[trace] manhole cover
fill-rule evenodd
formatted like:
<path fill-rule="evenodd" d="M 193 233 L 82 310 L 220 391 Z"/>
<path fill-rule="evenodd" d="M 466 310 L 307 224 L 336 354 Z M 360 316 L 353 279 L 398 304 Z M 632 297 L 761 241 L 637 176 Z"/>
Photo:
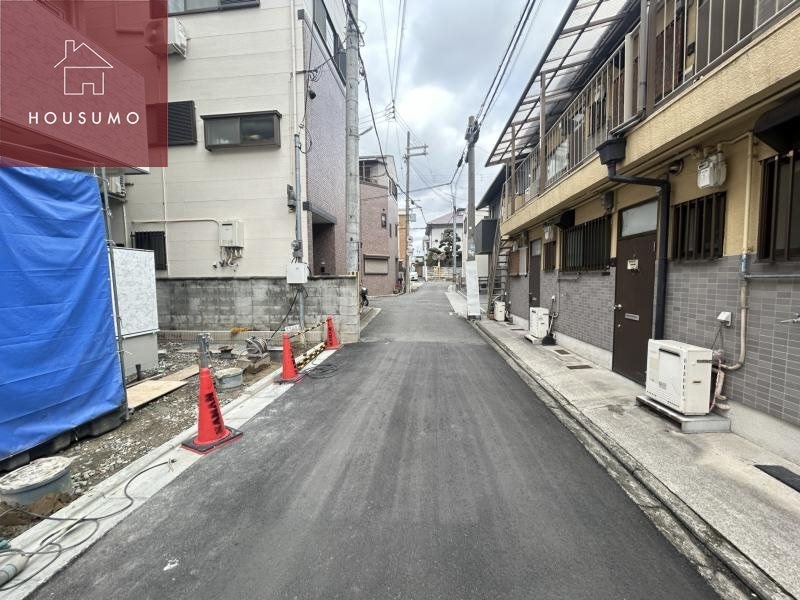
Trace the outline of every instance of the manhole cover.
<path fill-rule="evenodd" d="M 16 494 L 42 486 L 63 476 L 72 462 L 72 459 L 64 457 L 46 457 L 34 461 L 0 478 L 0 494 Z"/>
<path fill-rule="evenodd" d="M 589 365 L 583 364 L 576 364 L 574 365 L 567 365 L 568 370 L 569 369 L 589 369 L 593 368 Z"/>
<path fill-rule="evenodd" d="M 562 349 L 555 349 L 554 351 L 559 354 L 563 355 L 567 355 L 571 353 L 570 352 L 566 350 Z"/>

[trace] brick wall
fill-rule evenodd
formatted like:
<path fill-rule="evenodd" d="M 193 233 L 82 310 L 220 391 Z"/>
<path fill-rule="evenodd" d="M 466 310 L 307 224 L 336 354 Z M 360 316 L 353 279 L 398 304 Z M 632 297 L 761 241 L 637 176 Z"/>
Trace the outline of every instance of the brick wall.
<path fill-rule="evenodd" d="M 561 332 L 569 336 L 611 352 L 613 345 L 613 307 L 615 294 L 615 270 L 613 267 L 606 276 L 600 272 L 570 273 L 560 273 L 561 281 L 557 281 L 558 272 L 543 272 L 541 276 L 541 296 L 543 305 L 550 307 L 550 298 L 555 294 L 557 298 L 556 309 L 559 315 L 554 324 L 554 333 Z"/>
<path fill-rule="evenodd" d="M 306 65 L 307 69 L 319 66 L 319 81 L 309 81 L 308 85 L 316 94 L 315 98 L 306 100 L 307 197 L 313 210 L 317 206 L 336 218 L 332 239 L 326 239 L 314 255 L 315 262 L 325 260 L 327 273 L 341 274 L 346 272 L 345 197 L 345 88 L 333 61 L 328 61 L 329 56 L 315 29 L 315 39 L 309 55 L 310 33 L 307 20 L 304 35 L 306 60 L 311 59 Z M 315 264 L 314 273 L 320 272 Z"/>
<path fill-rule="evenodd" d="M 388 275 L 364 275 L 362 279 L 370 295 L 386 295 L 394 292 L 398 276 L 396 260 L 397 256 L 397 239 L 395 229 L 397 222 L 397 208 L 395 200 L 389 197 L 388 187 L 369 183 L 361 182 L 360 188 L 361 200 L 361 227 L 362 257 L 373 256 L 388 257 Z M 381 227 L 381 213 L 386 213 L 387 227 Z"/>
<path fill-rule="evenodd" d="M 800 325 L 778 323 L 784 319 L 791 318 L 800 311 L 800 280 L 753 280 L 750 285 L 745 367 L 726 376 L 725 393 L 732 401 L 737 401 L 796 425 L 800 425 Z M 724 310 L 734 313 L 732 327 L 723 329 L 726 362 L 734 363 L 738 357 L 740 332 L 739 299 L 739 257 L 733 256 L 714 261 L 669 263 L 665 332 L 665 337 L 705 347 L 711 347 L 718 329 L 717 315 Z M 770 265 L 752 262 L 751 273 L 798 271 L 798 265 Z"/>
<path fill-rule="evenodd" d="M 157 291 L 159 326 L 161 330 L 228 330 L 237 325 L 258 330 L 270 331 L 278 327 L 289 308 L 295 295 L 295 289 L 286 284 L 285 278 L 250 278 L 246 279 L 207 278 L 203 279 L 157 279 Z M 305 287 L 308 295 L 305 300 L 306 324 L 311 325 L 329 315 L 333 316 L 336 328 L 345 342 L 357 342 L 359 330 L 359 311 L 356 281 L 355 277 L 320 277 L 309 280 Z M 285 323 L 290 325 L 299 323 L 296 304 Z"/>

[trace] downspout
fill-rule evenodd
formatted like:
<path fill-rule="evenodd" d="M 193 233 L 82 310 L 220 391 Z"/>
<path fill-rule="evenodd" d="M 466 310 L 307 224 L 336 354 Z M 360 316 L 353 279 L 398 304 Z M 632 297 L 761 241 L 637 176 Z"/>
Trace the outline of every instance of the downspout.
<path fill-rule="evenodd" d="M 654 324 L 654 339 L 664 339 L 666 294 L 667 274 L 667 242 L 669 227 L 669 215 L 671 188 L 669 181 L 665 179 L 661 179 L 620 175 L 616 171 L 616 162 L 609 162 L 607 166 L 608 172 L 608 178 L 611 182 L 659 187 L 658 247 L 657 256 L 656 302 Z"/>
<path fill-rule="evenodd" d="M 751 131 L 746 136 L 747 144 L 746 165 L 747 165 L 742 245 L 740 261 L 740 344 L 739 357 L 736 363 L 731 365 L 720 364 L 720 368 L 726 371 L 737 371 L 743 366 L 746 356 L 746 339 L 748 308 L 749 272 L 748 250 L 751 194 L 753 152 L 753 136 Z M 732 143 L 742 138 L 737 138 Z"/>

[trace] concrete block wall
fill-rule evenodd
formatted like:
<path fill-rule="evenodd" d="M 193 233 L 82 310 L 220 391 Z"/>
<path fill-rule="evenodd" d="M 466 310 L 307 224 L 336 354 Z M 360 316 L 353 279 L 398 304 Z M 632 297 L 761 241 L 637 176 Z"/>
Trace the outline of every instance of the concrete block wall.
<path fill-rule="evenodd" d="M 560 314 L 554 325 L 556 336 L 560 332 L 584 342 L 608 351 L 613 349 L 613 309 L 615 294 L 615 281 L 616 269 L 612 268 L 609 272 L 560 273 L 556 271 L 541 273 L 541 297 L 544 305 L 549 307 L 550 299 L 554 294 L 557 299 L 555 310 Z M 561 281 L 556 281 L 560 274 Z"/>
<path fill-rule="evenodd" d="M 157 292 L 159 316 L 159 327 L 163 330 L 228 330 L 235 326 L 271 331 L 277 328 L 289 309 L 297 289 L 287 285 L 284 278 L 250 278 L 244 279 L 207 278 L 203 279 L 157 279 Z M 358 341 L 360 323 L 357 285 L 354 277 L 321 277 L 310 279 L 305 286 L 306 325 L 311 325 L 331 315 L 341 341 L 348 343 Z M 291 325 L 299 323 L 296 303 L 285 324 Z"/>
<path fill-rule="evenodd" d="M 726 376 L 725 393 L 731 401 L 741 403 L 800 427 L 800 325 L 778 323 L 800 312 L 800 279 L 790 280 L 753 280 L 750 284 L 745 366 L 741 369 Z M 665 337 L 705 347 L 711 347 L 718 329 L 717 315 L 724 310 L 734 313 L 732 327 L 723 330 L 726 361 L 732 363 L 738 358 L 741 321 L 739 313 L 739 256 L 730 256 L 714 261 L 669 263 L 665 332 Z M 770 265 L 751 260 L 751 274 L 798 272 L 797 264 Z"/>

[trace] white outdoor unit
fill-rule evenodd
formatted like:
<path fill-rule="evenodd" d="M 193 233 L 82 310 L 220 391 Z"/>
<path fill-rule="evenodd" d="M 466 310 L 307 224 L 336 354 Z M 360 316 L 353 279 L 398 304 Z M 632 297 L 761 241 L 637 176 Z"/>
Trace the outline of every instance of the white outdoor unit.
<path fill-rule="evenodd" d="M 670 340 L 650 340 L 648 344 L 648 355 L 646 385 L 646 394 L 660 403 L 685 415 L 704 415 L 709 413 L 712 373 L 712 350 Z"/>
<path fill-rule="evenodd" d="M 534 337 L 540 339 L 547 335 L 549 326 L 549 309 L 542 307 L 530 307 L 529 330 L 530 334 Z"/>
<path fill-rule="evenodd" d="M 505 309 L 506 305 L 505 302 L 499 301 L 494 301 L 494 319 L 501 322 L 505 321 Z"/>
<path fill-rule="evenodd" d="M 168 18 L 168 33 L 167 38 L 168 54 L 177 54 L 185 58 L 188 48 L 188 38 L 183 23 L 174 17 Z"/>
<path fill-rule="evenodd" d="M 238 220 L 228 220 L 219 222 L 218 230 L 219 236 L 219 243 L 220 247 L 227 247 L 240 248 L 244 247 L 244 227 L 242 221 Z"/>

